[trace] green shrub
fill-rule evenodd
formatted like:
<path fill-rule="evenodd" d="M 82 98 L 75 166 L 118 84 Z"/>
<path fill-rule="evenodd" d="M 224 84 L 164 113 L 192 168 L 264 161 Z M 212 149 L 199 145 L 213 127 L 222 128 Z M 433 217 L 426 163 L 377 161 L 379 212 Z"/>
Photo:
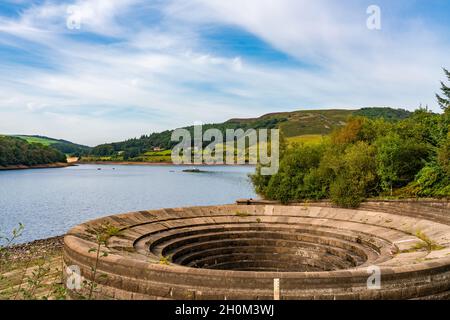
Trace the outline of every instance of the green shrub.
<path fill-rule="evenodd" d="M 446 140 L 444 141 L 438 151 L 438 160 L 439 164 L 446 174 L 446 175 L 450 175 L 450 133 L 449 133 Z"/>
<path fill-rule="evenodd" d="M 317 175 L 316 171 L 323 153 L 323 145 L 295 145 L 295 147 L 288 151 L 283 159 L 281 160 L 279 172 L 271 177 L 262 177 L 258 172 L 253 178 L 253 182 L 256 183 L 256 191 L 263 191 L 262 194 L 268 198 L 276 200 L 286 203 L 292 200 L 298 200 L 310 198 L 317 198 L 317 186 L 314 186 L 315 182 L 311 180 L 313 175 Z"/>
<path fill-rule="evenodd" d="M 344 207 L 357 207 L 370 193 L 376 186 L 377 178 L 376 171 L 376 167 L 373 159 L 375 155 L 375 148 L 364 142 L 360 142 L 349 146 L 341 157 L 340 166 L 336 173 L 336 179 L 330 183 L 330 197 L 333 202 Z"/>
<path fill-rule="evenodd" d="M 334 181 L 333 181 L 330 187 L 330 198 L 333 202 L 339 206 L 346 208 L 354 208 L 358 207 L 365 197 L 364 191 L 360 189 L 359 186 L 352 184 L 351 179 L 341 176 L 340 176 Z"/>
<path fill-rule="evenodd" d="M 425 143 L 416 141 L 410 138 L 402 138 L 396 133 L 390 133 L 385 136 L 379 137 L 375 142 L 377 149 L 376 157 L 377 171 L 381 181 L 381 186 L 384 191 L 390 191 L 392 196 L 393 189 L 404 186 L 413 180 L 418 171 L 423 168 L 430 153 L 430 149 Z"/>
<path fill-rule="evenodd" d="M 435 197 L 439 198 L 444 197 L 450 197 L 450 178 L 440 166 L 436 164 L 429 164 L 420 171 L 417 175 L 415 180 L 406 187 L 398 191 L 399 195 L 407 196 L 422 197 Z"/>

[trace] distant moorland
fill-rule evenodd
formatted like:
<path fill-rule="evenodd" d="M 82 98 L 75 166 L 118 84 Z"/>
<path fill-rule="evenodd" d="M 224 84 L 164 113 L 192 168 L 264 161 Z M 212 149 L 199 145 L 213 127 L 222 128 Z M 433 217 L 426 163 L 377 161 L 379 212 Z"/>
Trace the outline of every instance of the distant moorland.
<path fill-rule="evenodd" d="M 239 119 L 231 119 L 223 123 L 209 124 L 204 125 L 203 129 L 215 128 L 221 130 L 224 134 L 227 129 L 266 129 L 279 128 L 288 143 L 320 143 L 324 137 L 337 129 L 343 127 L 350 118 L 356 116 L 361 116 L 373 119 L 381 118 L 387 121 L 396 121 L 408 118 L 412 113 L 403 109 L 381 108 L 364 108 L 357 110 L 306 110 L 290 112 L 283 112 L 267 114 L 257 118 Z M 172 129 L 161 132 L 130 139 L 120 142 L 102 144 L 93 148 L 64 140 L 37 135 L 24 135 L 2 136 L 18 139 L 29 144 L 28 150 L 41 150 L 41 154 L 52 150 L 58 151 L 58 161 L 60 152 L 69 157 L 77 157 L 82 162 L 86 162 L 171 163 L 171 149 L 177 142 L 171 141 Z M 23 151 L 26 145 L 10 139 L 3 139 L 1 148 L 10 150 L 3 155 L 0 165 L 27 165 L 31 163 L 47 164 L 55 161 L 54 157 L 40 157 Z M 18 148 L 17 155 L 11 156 L 13 148 Z M 194 126 L 184 127 L 192 132 Z"/>
<path fill-rule="evenodd" d="M 319 141 L 324 135 L 328 135 L 334 130 L 344 126 L 351 116 L 364 116 L 370 118 L 381 118 L 391 121 L 401 120 L 409 117 L 412 113 L 403 109 L 381 108 L 364 108 L 357 110 L 308 110 L 267 114 L 258 118 L 240 119 L 232 119 L 222 123 L 210 124 L 203 125 L 203 129 L 215 128 L 220 130 L 224 133 L 226 129 L 266 129 L 279 128 L 288 141 L 305 141 Z M 172 129 L 158 133 L 154 133 L 120 142 L 99 145 L 95 147 L 82 157 L 82 161 L 125 161 L 148 162 L 171 162 L 170 150 L 177 142 L 171 141 Z M 194 126 L 184 127 L 192 132 Z"/>

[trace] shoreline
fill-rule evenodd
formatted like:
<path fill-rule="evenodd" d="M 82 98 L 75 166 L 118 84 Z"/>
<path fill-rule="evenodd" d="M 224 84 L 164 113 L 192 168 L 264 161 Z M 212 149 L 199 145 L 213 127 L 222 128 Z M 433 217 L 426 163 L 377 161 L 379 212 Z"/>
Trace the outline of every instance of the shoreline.
<path fill-rule="evenodd" d="M 75 164 L 84 165 L 127 165 L 154 166 L 169 166 L 192 167 L 203 167 L 226 166 L 256 166 L 253 164 L 247 164 L 249 163 L 243 164 L 204 164 L 175 164 L 171 162 L 143 162 L 123 161 L 79 161 Z"/>
<path fill-rule="evenodd" d="M 0 166 L 0 171 L 19 170 L 38 169 L 59 168 L 63 168 L 76 165 L 73 163 L 51 163 L 51 164 L 31 165 L 33 166 L 21 165 Z"/>
<path fill-rule="evenodd" d="M 36 259 L 50 255 L 62 253 L 65 234 L 41 239 L 34 240 L 22 243 L 14 244 L 8 247 L 5 247 L 3 252 L 0 252 L 0 263 L 7 255 L 10 262 L 17 263 L 31 259 Z M 423 198 L 397 199 L 381 199 L 371 198 L 373 199 L 368 199 L 363 203 L 370 206 L 370 204 L 375 202 L 390 203 L 409 203 L 413 204 L 422 202 L 427 203 L 447 204 L 450 209 L 450 199 Z M 272 201 L 256 198 L 258 199 L 237 199 L 235 204 L 242 205 L 270 205 L 281 204 L 277 201 Z M 328 200 L 318 200 L 320 201 L 306 202 L 298 202 L 287 204 L 288 205 L 302 205 L 315 206 L 340 208 L 335 206 Z M 364 205 L 362 205 L 359 209 L 364 210 Z M 371 211 L 371 208 L 365 210 Z"/>
<path fill-rule="evenodd" d="M 62 252 L 64 244 L 63 240 L 65 235 L 59 235 L 61 236 L 56 236 L 32 241 L 24 243 L 14 244 L 8 247 L 4 248 L 4 251 L 0 253 L 0 260 L 7 256 L 10 263 L 16 263 L 27 260 L 32 259 L 36 259 L 57 253 Z"/>

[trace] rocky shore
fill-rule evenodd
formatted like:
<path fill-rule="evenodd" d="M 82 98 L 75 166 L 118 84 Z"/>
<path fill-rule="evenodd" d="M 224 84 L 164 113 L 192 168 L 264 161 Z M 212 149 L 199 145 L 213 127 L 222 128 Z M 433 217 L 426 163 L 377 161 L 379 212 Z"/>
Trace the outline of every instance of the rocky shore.
<path fill-rule="evenodd" d="M 61 252 L 63 247 L 63 240 L 64 236 L 58 236 L 49 238 L 38 240 L 22 244 L 14 245 L 7 248 L 2 252 L 0 252 L 0 261 L 7 257 L 9 262 L 14 263 L 18 263 L 23 261 L 27 261 L 31 258 L 36 259 L 52 256 Z"/>
<path fill-rule="evenodd" d="M 75 165 L 71 163 L 64 163 L 60 162 L 62 163 L 56 163 L 37 165 L 30 166 L 24 165 L 16 165 L 4 166 L 0 166 L 0 171 L 3 170 L 15 170 L 32 169 L 36 169 L 55 168 L 62 168 L 70 166 L 71 166 Z"/>

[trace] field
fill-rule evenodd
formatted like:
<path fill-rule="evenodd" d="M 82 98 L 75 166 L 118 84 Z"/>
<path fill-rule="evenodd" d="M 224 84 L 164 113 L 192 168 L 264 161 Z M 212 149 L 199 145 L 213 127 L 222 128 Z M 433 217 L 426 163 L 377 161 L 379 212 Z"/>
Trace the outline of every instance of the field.
<path fill-rule="evenodd" d="M 122 155 L 106 156 L 86 156 L 81 158 L 81 161 L 88 162 L 121 162 L 126 161 L 135 162 L 158 163 L 168 163 L 172 162 L 171 155 L 171 150 L 163 150 L 161 151 L 148 151 L 136 157 L 127 159 L 125 160 Z M 286 138 L 288 144 L 293 145 L 294 143 L 301 144 L 315 144 L 319 143 L 324 139 L 325 135 L 315 134 L 309 135 L 302 135 L 290 137 Z M 226 147 L 223 145 L 219 144 L 218 143 L 217 148 L 222 147 L 225 151 Z M 202 151 L 206 154 L 207 152 L 206 150 Z M 258 146 L 259 151 L 260 146 Z M 236 157 L 236 151 L 235 154 Z"/>
<path fill-rule="evenodd" d="M 21 138 L 29 143 L 39 143 L 43 145 L 48 146 L 54 144 L 61 142 L 60 141 L 53 139 L 44 137 L 30 136 L 21 135 L 17 135 L 13 137 Z"/>
<path fill-rule="evenodd" d="M 93 162 L 99 161 L 112 162 L 119 162 L 124 161 L 139 162 L 160 163 L 164 163 L 171 162 L 171 150 L 165 150 L 161 151 L 148 151 L 138 156 L 133 158 L 125 159 L 122 155 L 108 156 L 92 156 L 82 157 L 80 161 Z"/>
<path fill-rule="evenodd" d="M 321 135 L 301 135 L 299 136 L 289 137 L 286 139 L 289 145 L 291 145 L 295 143 L 300 144 L 316 144 L 321 142 L 325 136 Z"/>

